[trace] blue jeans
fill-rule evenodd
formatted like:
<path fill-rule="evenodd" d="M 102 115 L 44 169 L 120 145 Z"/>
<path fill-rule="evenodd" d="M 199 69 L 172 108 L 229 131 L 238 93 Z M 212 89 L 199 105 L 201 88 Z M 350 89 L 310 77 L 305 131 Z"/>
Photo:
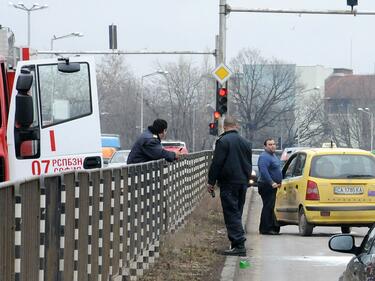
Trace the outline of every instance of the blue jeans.
<path fill-rule="evenodd" d="M 242 217 L 243 209 L 246 197 L 247 185 L 239 184 L 221 184 L 220 187 L 220 194 L 221 202 L 223 210 L 224 219 L 227 230 L 228 238 L 231 242 L 232 247 L 244 247 L 244 242 L 246 241 L 245 234 L 242 223 Z"/>

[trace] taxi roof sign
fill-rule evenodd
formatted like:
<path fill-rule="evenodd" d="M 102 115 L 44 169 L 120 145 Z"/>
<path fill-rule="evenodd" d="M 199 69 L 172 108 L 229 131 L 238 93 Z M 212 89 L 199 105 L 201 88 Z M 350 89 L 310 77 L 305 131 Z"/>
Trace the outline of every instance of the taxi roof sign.
<path fill-rule="evenodd" d="M 231 76 L 232 75 L 232 71 L 223 63 L 222 63 L 216 67 L 212 73 L 213 75 L 220 84 L 224 84 Z"/>

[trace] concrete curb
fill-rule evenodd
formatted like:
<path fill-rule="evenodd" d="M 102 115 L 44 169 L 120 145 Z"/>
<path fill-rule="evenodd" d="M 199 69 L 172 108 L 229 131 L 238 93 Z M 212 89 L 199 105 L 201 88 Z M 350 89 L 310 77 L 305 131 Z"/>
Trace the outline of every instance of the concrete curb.
<path fill-rule="evenodd" d="M 236 280 L 236 277 L 238 273 L 238 269 L 239 265 L 240 257 L 231 256 L 227 256 L 225 262 L 223 269 L 222 269 L 220 281 L 232 281 Z M 242 222 L 244 226 L 245 232 L 246 232 L 247 227 L 246 225 L 250 207 L 250 203 L 253 195 L 254 189 L 253 187 L 249 187 L 246 196 L 246 201 L 244 207 L 242 219 Z"/>

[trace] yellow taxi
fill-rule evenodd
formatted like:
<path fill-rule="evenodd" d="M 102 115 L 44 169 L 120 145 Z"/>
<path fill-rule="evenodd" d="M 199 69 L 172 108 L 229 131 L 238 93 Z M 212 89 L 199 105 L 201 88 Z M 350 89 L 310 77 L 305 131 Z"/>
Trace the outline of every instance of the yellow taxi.
<path fill-rule="evenodd" d="M 370 152 L 358 149 L 340 148 L 310 148 L 300 150 L 292 155 L 283 167 L 283 179 L 281 187 L 277 190 L 275 209 L 276 218 L 280 226 L 294 224 L 299 226 L 299 233 L 303 236 L 311 236 L 314 226 L 340 226 L 342 233 L 350 233 L 350 226 L 370 226 L 375 220 L 375 156 Z"/>

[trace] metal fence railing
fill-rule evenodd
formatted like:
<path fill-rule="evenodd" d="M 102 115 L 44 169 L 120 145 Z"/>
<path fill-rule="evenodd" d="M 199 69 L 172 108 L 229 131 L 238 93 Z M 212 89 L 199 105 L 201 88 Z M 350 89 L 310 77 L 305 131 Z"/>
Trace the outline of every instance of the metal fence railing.
<path fill-rule="evenodd" d="M 173 163 L 167 163 L 163 160 L 113 169 L 106 168 L 98 170 L 66 173 L 59 175 L 32 178 L 26 181 L 0 184 L 0 281 L 73 280 L 130 280 L 141 274 L 158 255 L 160 236 L 166 232 L 175 230 L 182 224 L 185 217 L 193 210 L 203 193 L 208 167 L 212 157 L 212 151 L 205 151 L 189 155 Z"/>

